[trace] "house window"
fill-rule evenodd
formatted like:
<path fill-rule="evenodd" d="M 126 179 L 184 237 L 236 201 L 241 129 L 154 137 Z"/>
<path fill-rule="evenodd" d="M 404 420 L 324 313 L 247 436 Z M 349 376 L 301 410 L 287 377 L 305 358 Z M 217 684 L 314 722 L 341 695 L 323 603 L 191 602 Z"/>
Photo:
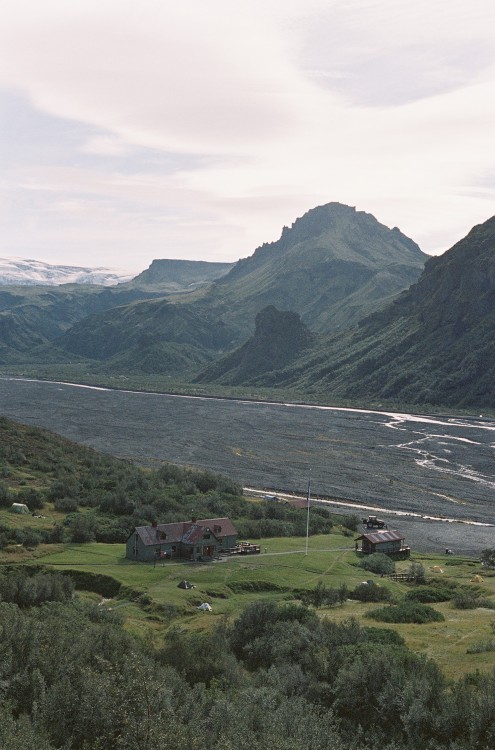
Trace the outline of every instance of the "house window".
<path fill-rule="evenodd" d="M 208 532 L 206 535 L 206 532 L 203 536 L 203 539 L 210 539 L 210 535 Z"/>

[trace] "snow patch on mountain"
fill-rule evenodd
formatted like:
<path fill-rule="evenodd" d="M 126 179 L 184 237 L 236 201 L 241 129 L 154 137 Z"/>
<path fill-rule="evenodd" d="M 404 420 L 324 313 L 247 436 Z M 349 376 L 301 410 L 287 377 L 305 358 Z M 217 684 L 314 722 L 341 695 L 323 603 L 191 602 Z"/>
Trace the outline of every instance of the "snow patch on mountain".
<path fill-rule="evenodd" d="M 0 258 L 0 285 L 50 285 L 73 284 L 93 284 L 107 286 L 111 286 L 131 280 L 136 275 L 127 271 L 102 267 L 95 268 L 59 265 L 52 265 L 38 260 L 17 258 Z"/>

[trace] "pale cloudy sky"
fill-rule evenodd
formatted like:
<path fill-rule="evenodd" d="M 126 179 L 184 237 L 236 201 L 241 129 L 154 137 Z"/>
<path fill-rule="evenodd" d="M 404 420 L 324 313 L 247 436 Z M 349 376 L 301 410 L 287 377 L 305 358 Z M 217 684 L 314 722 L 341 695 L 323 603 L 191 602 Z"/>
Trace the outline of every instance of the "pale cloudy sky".
<path fill-rule="evenodd" d="M 261 243 L 278 239 L 281 230 L 312 207 L 338 200 L 374 214 L 383 224 L 397 226 L 429 253 L 440 253 L 495 213 L 495 2 L 489 0 L 243 0 L 0 0 L 0 254 L 75 265 L 104 265 L 140 271 L 156 257 L 233 261 L 251 254 Z"/>

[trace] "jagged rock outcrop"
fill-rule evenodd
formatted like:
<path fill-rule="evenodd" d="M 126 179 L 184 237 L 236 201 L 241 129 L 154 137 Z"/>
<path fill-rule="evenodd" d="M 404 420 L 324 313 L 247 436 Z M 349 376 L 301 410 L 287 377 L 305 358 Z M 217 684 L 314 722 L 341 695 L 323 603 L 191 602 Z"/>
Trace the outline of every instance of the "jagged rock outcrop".
<path fill-rule="evenodd" d="M 302 323 L 299 314 L 288 311 L 279 311 L 273 306 L 269 306 L 256 315 L 254 335 L 242 346 L 213 365 L 197 378 L 197 382 L 210 382 L 214 381 L 232 385 L 243 384 L 270 383 L 270 373 L 284 368 L 310 347 L 314 340 L 313 333 Z"/>

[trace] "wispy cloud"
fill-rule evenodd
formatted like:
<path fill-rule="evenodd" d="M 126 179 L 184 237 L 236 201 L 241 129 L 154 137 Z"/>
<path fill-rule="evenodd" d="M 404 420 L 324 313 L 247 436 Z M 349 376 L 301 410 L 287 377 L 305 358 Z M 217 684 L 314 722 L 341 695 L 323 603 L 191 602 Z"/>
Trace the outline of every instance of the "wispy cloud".
<path fill-rule="evenodd" d="M 392 0 L 253 0 L 246 4 L 222 0 L 144 1 L 47 0 L 4 0 L 0 44 L 0 85 L 4 88 L 2 204 L 4 254 L 23 254 L 74 263 L 121 263 L 124 252 L 138 270 L 157 257 L 187 257 L 235 260 L 252 252 L 259 243 L 278 237 L 281 227 L 317 204 L 337 199 L 371 212 L 389 226 L 397 225 L 430 252 L 442 251 L 493 212 L 493 195 L 487 175 L 495 174 L 495 54 L 492 41 L 495 13 L 491 0 L 396 3 Z"/>

